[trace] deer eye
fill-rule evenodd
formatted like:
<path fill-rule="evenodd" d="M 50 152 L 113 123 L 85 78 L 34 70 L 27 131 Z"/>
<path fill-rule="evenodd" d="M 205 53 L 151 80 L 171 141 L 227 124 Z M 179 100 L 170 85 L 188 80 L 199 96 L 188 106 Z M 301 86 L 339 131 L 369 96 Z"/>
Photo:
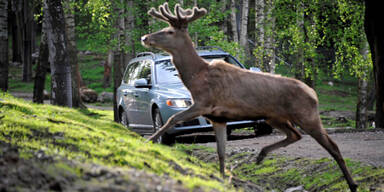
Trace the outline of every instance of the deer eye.
<path fill-rule="evenodd" d="M 176 32 L 172 31 L 168 31 L 166 32 L 170 35 L 172 35 Z"/>

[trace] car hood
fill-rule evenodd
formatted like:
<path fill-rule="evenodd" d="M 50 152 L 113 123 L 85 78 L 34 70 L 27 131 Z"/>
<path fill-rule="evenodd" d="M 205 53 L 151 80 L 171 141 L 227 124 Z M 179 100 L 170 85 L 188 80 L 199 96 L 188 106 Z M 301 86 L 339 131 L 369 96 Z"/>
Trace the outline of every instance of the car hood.
<path fill-rule="evenodd" d="M 162 95 L 169 98 L 191 98 L 191 95 L 188 89 L 181 83 L 174 83 L 172 84 L 162 85 L 158 85 L 158 89 L 157 92 Z"/>

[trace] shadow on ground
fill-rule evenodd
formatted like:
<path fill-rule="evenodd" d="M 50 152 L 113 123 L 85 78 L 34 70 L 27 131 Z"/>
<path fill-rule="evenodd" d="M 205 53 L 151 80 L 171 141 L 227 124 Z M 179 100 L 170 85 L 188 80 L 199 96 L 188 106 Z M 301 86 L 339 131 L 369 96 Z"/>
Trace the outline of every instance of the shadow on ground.
<path fill-rule="evenodd" d="M 190 144 L 207 143 L 212 142 L 216 142 L 215 136 L 213 132 L 208 132 L 210 133 L 203 133 L 195 134 L 183 135 L 176 137 L 176 143 Z M 231 135 L 228 137 L 228 141 L 242 140 L 245 139 L 260 137 L 254 134 L 250 133 L 251 134 L 235 134 Z"/>

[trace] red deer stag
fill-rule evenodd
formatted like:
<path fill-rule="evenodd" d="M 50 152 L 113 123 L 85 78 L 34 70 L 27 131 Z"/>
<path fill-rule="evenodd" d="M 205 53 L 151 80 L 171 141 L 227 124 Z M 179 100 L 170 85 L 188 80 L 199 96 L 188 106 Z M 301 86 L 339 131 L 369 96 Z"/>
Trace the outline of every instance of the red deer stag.
<path fill-rule="evenodd" d="M 144 35 L 141 40 L 145 46 L 158 48 L 171 54 L 173 63 L 178 71 L 180 78 L 192 95 L 193 103 L 191 107 L 184 111 L 173 115 L 160 130 L 151 136 L 148 140 L 155 140 L 169 129 L 182 122 L 187 121 L 202 115 L 210 120 L 216 135 L 217 149 L 220 165 L 220 171 L 224 178 L 225 162 L 226 122 L 233 120 L 259 119 L 263 117 L 269 125 L 282 131 L 287 135 L 286 139 L 263 148 L 257 158 L 257 162 L 261 162 L 268 153 L 274 150 L 288 145 L 301 139 L 301 134 L 293 125 L 297 125 L 316 140 L 321 146 L 327 150 L 336 161 L 341 169 L 347 181 L 351 191 L 357 191 L 357 186 L 348 170 L 336 143 L 332 141 L 322 126 L 318 111 L 318 100 L 315 91 L 303 83 L 297 80 L 261 72 L 254 72 L 238 68 L 223 61 L 215 60 L 209 63 L 199 57 L 195 50 L 187 29 L 189 23 L 205 15 L 207 11 L 203 8 L 184 9 L 176 4 L 173 15 L 169 9 L 168 4 L 164 3 L 158 10 L 151 8 L 148 14 L 169 24 L 169 26 L 155 33 Z"/>

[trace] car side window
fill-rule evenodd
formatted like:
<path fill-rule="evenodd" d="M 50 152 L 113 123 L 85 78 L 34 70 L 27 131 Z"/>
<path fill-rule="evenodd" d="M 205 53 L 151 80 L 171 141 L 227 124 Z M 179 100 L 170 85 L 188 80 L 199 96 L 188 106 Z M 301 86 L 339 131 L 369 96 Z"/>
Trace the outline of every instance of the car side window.
<path fill-rule="evenodd" d="M 138 62 L 132 63 L 128 65 L 123 78 L 123 82 L 127 84 L 133 84 L 133 82 L 136 78 L 138 75 L 140 69 L 140 65 L 141 63 L 139 60 Z"/>
<path fill-rule="evenodd" d="M 140 68 L 140 71 L 137 77 L 137 79 L 143 78 L 147 80 L 148 84 L 151 84 L 151 62 L 149 60 L 145 60 L 144 62 L 143 60 Z"/>

